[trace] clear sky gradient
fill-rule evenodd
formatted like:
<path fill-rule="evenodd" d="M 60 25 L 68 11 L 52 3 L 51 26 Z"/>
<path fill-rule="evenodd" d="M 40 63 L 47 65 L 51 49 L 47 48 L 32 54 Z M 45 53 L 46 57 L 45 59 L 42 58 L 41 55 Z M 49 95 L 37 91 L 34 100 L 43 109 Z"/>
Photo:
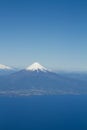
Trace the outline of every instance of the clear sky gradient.
<path fill-rule="evenodd" d="M 25 67 L 31 64 L 36 61 L 50 68 L 61 70 L 86 70 L 87 72 L 87 1 L 85 0 L 1 0 L 0 3 L 0 63 L 10 65 L 12 66 Z"/>

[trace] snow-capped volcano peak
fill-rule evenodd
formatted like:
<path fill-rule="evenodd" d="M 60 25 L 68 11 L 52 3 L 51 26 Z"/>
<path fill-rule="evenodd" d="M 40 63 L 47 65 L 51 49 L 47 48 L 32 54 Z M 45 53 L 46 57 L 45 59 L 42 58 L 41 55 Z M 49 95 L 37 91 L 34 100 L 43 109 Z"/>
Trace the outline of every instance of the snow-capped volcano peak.
<path fill-rule="evenodd" d="M 33 71 L 41 71 L 46 72 L 48 70 L 46 68 L 39 64 L 39 63 L 36 62 L 34 63 L 28 67 L 27 66 L 26 70 Z"/>
<path fill-rule="evenodd" d="M 8 66 L 0 64 L 0 69 L 5 70 L 11 70 L 12 68 Z"/>

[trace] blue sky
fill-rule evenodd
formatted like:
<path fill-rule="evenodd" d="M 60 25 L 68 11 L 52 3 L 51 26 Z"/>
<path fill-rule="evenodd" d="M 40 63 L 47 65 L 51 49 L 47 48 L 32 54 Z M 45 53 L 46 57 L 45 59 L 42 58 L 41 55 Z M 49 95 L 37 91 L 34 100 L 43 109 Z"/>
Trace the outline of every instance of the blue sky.
<path fill-rule="evenodd" d="M 13 66 L 24 67 L 31 64 L 36 61 L 50 68 L 61 70 L 78 70 L 83 71 L 81 70 L 87 71 L 87 4 L 86 0 L 12 0 L 1 0 L 0 3 L 0 63 L 9 65 Z"/>

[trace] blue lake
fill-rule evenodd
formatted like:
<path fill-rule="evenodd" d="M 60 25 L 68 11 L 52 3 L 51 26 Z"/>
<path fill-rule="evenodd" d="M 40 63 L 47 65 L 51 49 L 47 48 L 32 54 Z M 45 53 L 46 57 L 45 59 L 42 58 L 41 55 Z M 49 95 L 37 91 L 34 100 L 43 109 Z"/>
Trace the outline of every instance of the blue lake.
<path fill-rule="evenodd" d="M 39 96 L 21 97 L 0 97 L 0 130 L 87 130 L 87 96 L 79 95 L 80 96 L 72 95 L 61 95 L 56 96 Z"/>

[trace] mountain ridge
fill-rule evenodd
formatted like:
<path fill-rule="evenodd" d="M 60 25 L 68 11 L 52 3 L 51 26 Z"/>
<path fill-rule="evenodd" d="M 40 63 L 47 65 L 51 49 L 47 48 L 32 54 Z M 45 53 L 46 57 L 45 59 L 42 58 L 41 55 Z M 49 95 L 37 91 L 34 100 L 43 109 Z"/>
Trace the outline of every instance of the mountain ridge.
<path fill-rule="evenodd" d="M 73 93 L 74 94 L 80 94 L 87 93 L 87 81 L 85 80 L 76 79 L 72 77 L 68 77 L 68 76 L 55 73 L 50 71 L 46 68 L 44 72 L 44 67 L 39 64 L 37 66 L 35 62 L 34 64 L 30 66 L 28 70 L 24 69 L 8 75 L 9 76 L 1 77 L 0 78 L 0 93 L 18 93 L 27 95 L 34 94 L 38 95 L 38 93 L 41 94 L 43 93 L 47 95 L 48 94 L 62 94 L 64 93 L 69 94 Z"/>

